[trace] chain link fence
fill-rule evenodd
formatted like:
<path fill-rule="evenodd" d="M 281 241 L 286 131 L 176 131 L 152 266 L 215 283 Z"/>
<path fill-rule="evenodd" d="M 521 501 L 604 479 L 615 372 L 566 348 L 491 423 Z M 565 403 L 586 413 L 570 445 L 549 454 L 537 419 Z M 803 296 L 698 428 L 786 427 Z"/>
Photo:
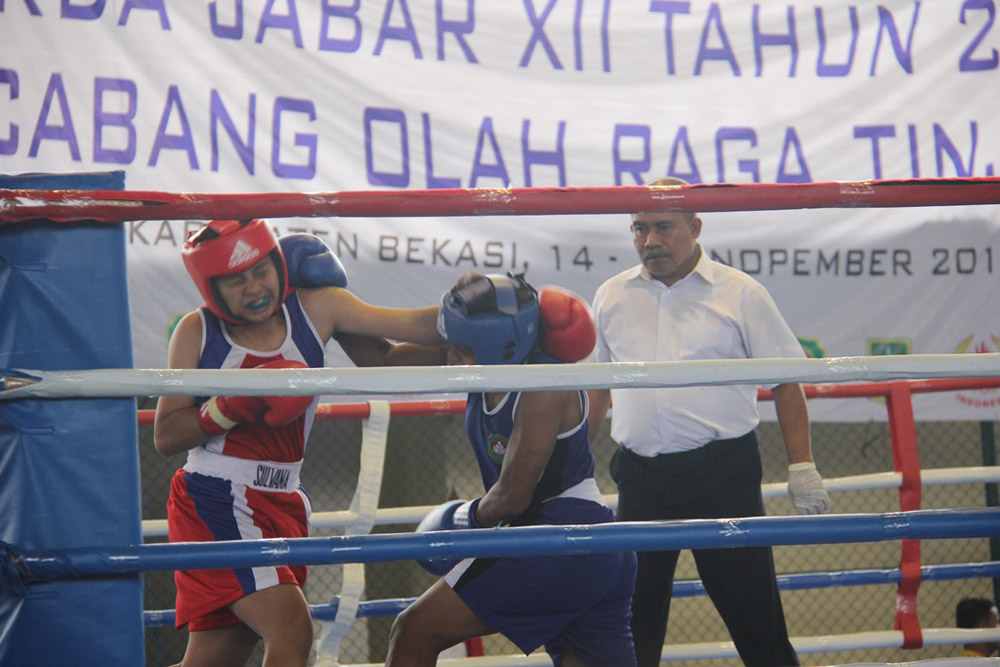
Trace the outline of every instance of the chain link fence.
<path fill-rule="evenodd" d="M 436 504 L 450 497 L 473 498 L 483 494 L 478 469 L 466 441 L 462 414 L 393 418 L 390 424 L 380 508 Z M 782 592 L 785 614 L 791 637 L 829 635 L 894 629 L 896 585 L 871 585 Z M 317 420 L 309 440 L 302 478 L 316 512 L 347 509 L 353 496 L 360 464 L 361 424 L 360 420 Z M 884 421 L 858 424 L 814 423 L 812 429 L 814 458 L 825 479 L 893 470 L 888 426 Z M 899 566 L 900 542 L 775 547 L 778 574 L 846 571 L 858 569 L 893 569 Z M 920 422 L 916 423 L 922 469 L 983 466 L 983 428 L 979 422 Z M 973 579 L 922 583 L 919 593 L 919 615 L 922 627 L 954 627 L 954 605 L 965 596 L 993 597 L 993 580 Z M 707 597 L 677 598 L 672 605 L 667 644 L 729 641 L 727 630 Z M 144 519 L 163 519 L 171 475 L 184 463 L 184 455 L 163 459 L 152 447 L 152 427 L 141 427 L 139 442 Z M 417 597 L 435 580 L 411 561 L 367 565 L 365 600 Z M 339 656 L 342 665 L 384 661 L 392 618 L 372 618 L 357 620 L 341 644 Z M 962 647 L 942 646 L 914 650 L 884 649 L 800 655 L 803 665 L 910 661 L 957 655 Z M 988 539 L 924 540 L 920 557 L 924 565 L 981 562 L 992 560 Z M 923 487 L 923 509 L 948 509 L 986 506 L 986 492 L 983 483 Z M 882 513 L 900 510 L 895 488 L 832 494 L 833 513 Z M 171 665 L 182 659 L 187 633 L 170 628 L 151 628 L 146 630 L 147 665 Z M 764 463 L 764 482 L 785 482 L 787 464 L 778 425 L 764 422 L 759 429 Z M 343 565 L 311 566 L 305 595 L 311 604 L 325 604 L 340 592 Z M 144 575 L 145 609 L 173 609 L 175 593 L 172 572 L 155 572 Z M 603 493 L 616 492 L 607 470 L 615 446 L 607 433 L 608 423 L 594 443 L 598 483 Z M 517 649 L 500 636 L 483 640 L 487 655 L 517 654 Z M 678 564 L 677 581 L 699 579 L 690 552 L 684 551 Z M 767 500 L 767 514 L 775 516 L 794 514 L 786 496 Z M 685 665 L 720 667 L 741 664 L 736 660 L 685 661 Z M 378 526 L 374 532 L 413 531 L 414 525 Z M 341 534 L 337 529 L 314 531 L 316 536 Z M 249 664 L 259 666 L 262 653 L 260 646 Z M 995 441 L 987 444 L 995 452 Z"/>

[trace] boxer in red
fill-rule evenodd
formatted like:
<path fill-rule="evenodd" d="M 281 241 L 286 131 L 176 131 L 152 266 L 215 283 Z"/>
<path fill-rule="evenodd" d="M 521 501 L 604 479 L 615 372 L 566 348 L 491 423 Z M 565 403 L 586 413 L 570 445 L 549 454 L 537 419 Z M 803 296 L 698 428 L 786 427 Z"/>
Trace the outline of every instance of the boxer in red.
<path fill-rule="evenodd" d="M 216 220 L 194 233 L 183 246 L 183 259 L 206 304 L 183 317 L 172 334 L 167 356 L 170 368 L 299 368 L 324 366 L 324 345 L 335 335 L 355 364 L 367 356 L 364 346 L 389 346 L 384 338 L 439 345 L 436 329 L 437 307 L 410 310 L 375 307 L 347 292 L 344 268 L 320 239 L 306 235 L 287 236 L 280 242 L 264 221 Z M 155 448 L 165 456 L 187 452 L 187 463 L 173 478 L 168 504 L 168 525 L 170 541 L 209 541 L 304 537 L 309 535 L 310 501 L 297 480 L 317 400 L 313 397 L 167 396 L 158 401 L 154 429 Z M 306 567 L 277 566 L 177 572 L 177 627 L 187 626 L 190 634 L 182 665 L 244 665 L 260 638 L 264 640 L 264 665 L 306 665 L 312 641 L 312 622 L 302 589 Z"/>

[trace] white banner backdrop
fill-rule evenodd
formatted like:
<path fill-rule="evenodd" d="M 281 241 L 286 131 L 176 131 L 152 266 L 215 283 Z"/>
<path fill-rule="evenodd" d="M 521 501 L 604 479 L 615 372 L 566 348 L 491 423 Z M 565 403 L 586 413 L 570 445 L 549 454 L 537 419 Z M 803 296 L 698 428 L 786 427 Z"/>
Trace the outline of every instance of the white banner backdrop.
<path fill-rule="evenodd" d="M 668 174 L 696 182 L 792 182 L 994 175 L 1000 160 L 1000 36 L 995 0 L 758 3 L 649 0 L 218 0 L 0 0 L 0 173 L 126 170 L 128 189 L 203 192 L 319 191 L 459 187 L 636 185 Z M 743 269 L 765 284 L 811 355 L 1000 352 L 1000 313 L 995 295 L 1000 264 L 1000 206 L 705 214 L 702 244 L 717 258 Z M 352 290 L 372 303 L 411 307 L 435 302 L 462 270 L 526 270 L 533 284 L 559 283 L 590 299 L 600 282 L 637 262 L 625 215 L 493 218 L 275 219 L 278 232 L 309 231 L 325 237 L 344 260 Z M 149 221 L 126 225 L 137 367 L 164 367 L 168 328 L 199 301 L 178 254 L 192 221 Z M 1000 418 L 1000 390 L 917 397 L 917 418 Z M 811 407 L 815 419 L 884 419 L 884 408 L 877 402 L 816 400 Z M 330 365 L 346 363 L 331 345 Z"/>

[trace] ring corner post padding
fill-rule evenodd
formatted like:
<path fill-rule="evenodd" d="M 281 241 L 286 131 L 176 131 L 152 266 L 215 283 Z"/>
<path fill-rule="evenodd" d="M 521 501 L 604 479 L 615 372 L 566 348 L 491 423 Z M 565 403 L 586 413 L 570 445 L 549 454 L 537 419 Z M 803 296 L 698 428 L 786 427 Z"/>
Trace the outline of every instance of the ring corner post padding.
<path fill-rule="evenodd" d="M 141 544 L 141 509 L 139 487 L 136 408 L 134 399 L 0 400 L 0 540 L 24 551 Z M 124 225 L 91 222 L 59 223 L 44 220 L 0 225 L 0 368 L 67 370 L 133 367 Z M 113 664 L 145 664 L 141 578 L 139 574 L 25 584 L 23 597 L 0 585 L 0 665 Z M 124 171 L 96 173 L 0 175 L 1 189 L 124 190 Z"/>

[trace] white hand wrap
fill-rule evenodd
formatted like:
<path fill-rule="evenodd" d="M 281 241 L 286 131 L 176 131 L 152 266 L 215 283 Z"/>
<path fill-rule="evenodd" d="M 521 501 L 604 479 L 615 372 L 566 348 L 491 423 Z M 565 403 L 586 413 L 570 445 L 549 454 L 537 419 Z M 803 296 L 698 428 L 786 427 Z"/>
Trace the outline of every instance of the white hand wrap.
<path fill-rule="evenodd" d="M 803 462 L 790 465 L 787 487 L 797 514 L 822 514 L 829 511 L 831 504 L 828 494 L 824 487 L 822 479 L 817 470 L 814 462 Z"/>
<path fill-rule="evenodd" d="M 475 516 L 475 511 L 478 506 L 480 499 L 476 499 L 471 501 L 467 501 L 457 507 L 453 516 L 453 529 L 482 528 Z"/>

